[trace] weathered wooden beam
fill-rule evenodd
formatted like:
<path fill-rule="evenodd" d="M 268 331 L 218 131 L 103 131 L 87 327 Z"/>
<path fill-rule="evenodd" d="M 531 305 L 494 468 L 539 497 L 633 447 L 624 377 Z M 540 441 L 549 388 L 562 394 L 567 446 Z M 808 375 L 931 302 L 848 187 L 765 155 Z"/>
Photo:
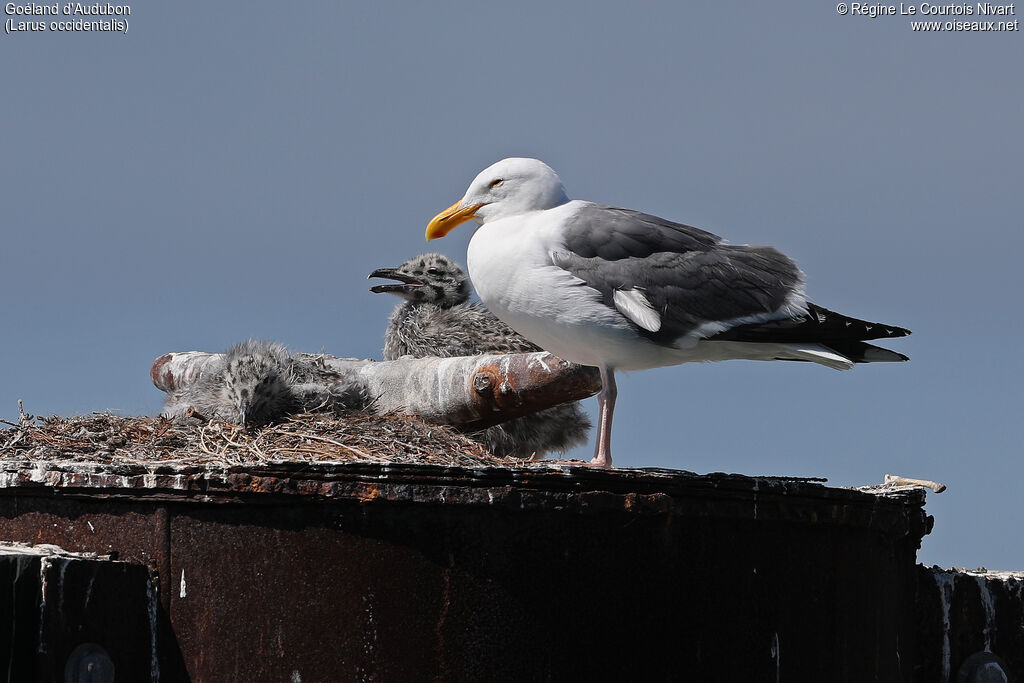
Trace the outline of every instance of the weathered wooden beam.
<path fill-rule="evenodd" d="M 340 383 L 362 385 L 372 399 L 371 410 L 379 414 L 394 413 L 416 414 L 432 422 L 455 425 L 469 431 L 483 428 L 555 405 L 592 396 L 602 388 L 597 368 L 575 365 L 544 352 L 522 354 L 485 355 L 449 358 L 420 358 L 404 357 L 391 362 L 296 353 L 296 359 L 302 363 L 304 375 L 312 374 L 312 382 L 329 386 Z M 156 359 L 151 369 L 151 377 L 158 389 L 168 392 L 183 388 L 220 365 L 221 354 L 192 351 L 166 354 Z"/>
<path fill-rule="evenodd" d="M 218 354 L 194 351 L 164 354 L 156 359 L 152 365 L 150 373 L 152 381 L 157 388 L 168 393 L 177 389 L 183 388 L 197 381 L 203 372 L 216 366 L 222 354 Z"/>
<path fill-rule="evenodd" d="M 904 477 L 896 475 L 884 474 L 884 485 L 889 486 L 916 486 L 928 488 L 937 493 L 943 493 L 946 489 L 946 485 L 935 481 Z"/>

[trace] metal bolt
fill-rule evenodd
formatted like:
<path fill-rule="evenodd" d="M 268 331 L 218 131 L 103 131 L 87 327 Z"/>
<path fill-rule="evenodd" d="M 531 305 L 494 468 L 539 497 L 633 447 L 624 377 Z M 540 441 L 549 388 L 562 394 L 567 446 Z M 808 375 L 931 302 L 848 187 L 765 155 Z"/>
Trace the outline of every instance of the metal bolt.
<path fill-rule="evenodd" d="M 957 676 L 957 683 L 1008 683 L 1009 679 L 1002 660 L 991 652 L 982 651 L 974 654 L 967 658 L 960 666 Z"/>
<path fill-rule="evenodd" d="M 473 382 L 474 388 L 478 394 L 483 394 L 490 393 L 492 389 L 492 381 L 489 375 L 485 373 L 480 373 L 475 376 Z"/>
<path fill-rule="evenodd" d="M 115 666 L 108 654 L 101 646 L 94 643 L 83 643 L 76 647 L 69 657 L 65 668 L 64 683 L 113 683 L 115 679 Z"/>

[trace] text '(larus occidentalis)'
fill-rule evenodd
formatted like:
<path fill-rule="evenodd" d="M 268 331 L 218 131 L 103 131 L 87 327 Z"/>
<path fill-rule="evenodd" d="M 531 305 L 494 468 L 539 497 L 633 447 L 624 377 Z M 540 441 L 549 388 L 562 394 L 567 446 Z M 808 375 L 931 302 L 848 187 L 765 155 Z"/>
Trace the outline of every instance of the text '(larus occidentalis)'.
<path fill-rule="evenodd" d="M 383 354 L 385 360 L 394 360 L 402 356 L 427 357 L 449 357 L 496 353 L 527 353 L 541 350 L 504 324 L 480 304 L 470 302 L 469 278 L 457 264 L 443 254 L 429 253 L 413 257 L 398 267 L 377 269 L 368 276 L 396 280 L 398 284 L 380 284 L 370 288 L 373 293 L 392 293 L 404 299 L 392 313 L 385 335 Z M 577 401 L 545 409 L 468 435 L 482 444 L 496 455 L 527 459 L 551 452 L 562 452 L 585 443 L 592 423 Z"/>
<path fill-rule="evenodd" d="M 868 343 L 864 340 L 906 336 L 910 330 L 846 317 L 810 303 L 805 297 L 803 275 L 793 260 L 771 247 L 728 244 L 712 233 L 640 212 L 569 199 L 557 174 L 541 160 L 509 157 L 477 174 L 462 199 L 432 219 L 426 230 L 427 241 L 438 238 L 471 218 L 480 224 L 469 244 L 467 263 L 473 285 L 485 306 L 528 340 L 563 359 L 599 368 L 604 387 L 598 396 L 600 413 L 593 465 L 611 467 L 610 434 L 616 395 L 614 371 L 644 369 L 691 362 L 736 359 L 809 361 L 837 369 L 850 369 L 854 363 L 907 360 L 906 356 Z"/>

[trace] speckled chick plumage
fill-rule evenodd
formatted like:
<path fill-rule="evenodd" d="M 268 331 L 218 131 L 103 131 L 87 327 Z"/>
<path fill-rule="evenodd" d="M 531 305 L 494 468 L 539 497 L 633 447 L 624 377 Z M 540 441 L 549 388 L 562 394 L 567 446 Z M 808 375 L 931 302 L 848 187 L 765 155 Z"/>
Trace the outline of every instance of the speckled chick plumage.
<path fill-rule="evenodd" d="M 283 345 L 275 342 L 248 340 L 229 349 L 215 366 L 211 367 L 195 382 L 168 395 L 161 414 L 167 417 L 185 417 L 191 407 L 199 419 L 215 419 L 244 426 L 262 426 L 282 419 L 290 414 L 320 409 L 338 411 L 362 408 L 366 402 L 364 390 L 357 386 L 313 384 L 308 382 L 309 372 Z"/>
<path fill-rule="evenodd" d="M 385 336 L 383 355 L 385 360 L 393 360 L 406 355 L 417 357 L 451 357 L 495 353 L 527 353 L 541 350 L 498 319 L 481 304 L 469 302 L 470 287 L 467 275 L 456 263 L 442 254 L 430 253 L 413 257 L 397 268 L 384 268 L 373 272 L 370 277 L 383 277 L 399 280 L 402 284 L 376 285 L 370 291 L 393 293 L 405 299 L 391 314 Z M 548 452 L 563 452 L 586 442 L 591 423 L 579 402 L 555 406 L 469 435 L 499 456 L 530 458 Z"/>

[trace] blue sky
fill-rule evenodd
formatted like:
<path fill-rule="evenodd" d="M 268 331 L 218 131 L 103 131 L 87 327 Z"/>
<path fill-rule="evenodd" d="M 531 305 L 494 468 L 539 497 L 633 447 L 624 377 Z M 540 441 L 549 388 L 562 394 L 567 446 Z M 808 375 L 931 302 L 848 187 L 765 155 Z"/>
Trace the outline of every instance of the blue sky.
<path fill-rule="evenodd" d="M 19 397 L 31 413 L 68 415 L 106 409 L 129 415 L 155 415 L 163 399 L 147 378 L 152 359 L 170 350 L 220 350 L 249 337 L 277 340 L 296 350 L 378 358 L 391 299 L 368 293 L 367 273 L 425 250 L 425 222 L 459 198 L 478 170 L 505 156 L 536 156 L 557 169 L 572 197 L 639 209 L 716 232 L 736 243 L 770 244 L 795 257 L 805 271 L 811 300 L 851 315 L 909 327 L 915 335 L 889 345 L 913 358 L 909 364 L 862 366 L 845 373 L 800 364 L 739 362 L 679 367 L 621 375 L 613 445 L 619 466 L 666 466 L 697 471 L 827 477 L 835 486 L 877 483 L 886 472 L 943 481 L 950 489 L 928 499 L 937 524 L 919 554 L 926 564 L 1024 570 L 1020 489 L 1024 468 L 1020 442 L 1022 190 L 1022 33 L 915 33 L 906 17 L 839 16 L 834 5 L 808 2 L 686 6 L 680 3 L 320 3 L 307 7 L 242 2 L 133 4 L 127 33 L 41 33 L 0 35 L 4 71 L 0 283 L 4 296 L 0 350 L 0 416 L 16 417 Z M 470 223 L 432 245 L 464 263 Z"/>

